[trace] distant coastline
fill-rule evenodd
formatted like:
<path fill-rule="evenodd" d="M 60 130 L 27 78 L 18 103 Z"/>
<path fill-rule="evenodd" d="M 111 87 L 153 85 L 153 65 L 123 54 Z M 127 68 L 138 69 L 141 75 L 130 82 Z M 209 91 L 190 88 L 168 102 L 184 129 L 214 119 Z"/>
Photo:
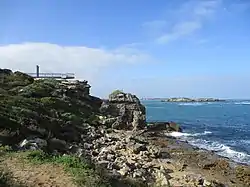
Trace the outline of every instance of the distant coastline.
<path fill-rule="evenodd" d="M 227 100 L 215 98 L 192 98 L 180 97 L 178 98 L 171 98 L 163 99 L 160 101 L 165 102 L 222 102 Z"/>

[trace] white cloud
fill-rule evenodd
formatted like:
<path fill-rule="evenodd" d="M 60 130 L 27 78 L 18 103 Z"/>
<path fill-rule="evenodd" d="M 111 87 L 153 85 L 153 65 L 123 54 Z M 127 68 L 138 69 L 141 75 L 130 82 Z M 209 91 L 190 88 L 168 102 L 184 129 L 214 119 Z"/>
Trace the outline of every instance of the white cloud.
<path fill-rule="evenodd" d="M 173 17 L 168 17 L 164 20 L 160 20 L 158 21 L 156 20 L 151 22 L 147 22 L 146 25 L 154 29 L 159 28 L 164 30 L 161 34 L 156 36 L 156 42 L 162 44 L 185 37 L 194 33 L 202 28 L 206 20 L 212 17 L 216 12 L 220 6 L 221 4 L 221 0 L 190 0 L 185 3 L 181 5 L 179 9 L 176 10 L 174 15 L 171 16 Z"/>
<path fill-rule="evenodd" d="M 201 23 L 196 21 L 187 21 L 185 22 L 179 23 L 175 25 L 174 26 L 171 33 L 167 34 L 169 33 L 163 35 L 156 39 L 157 42 L 160 43 L 166 43 L 172 40 L 175 40 L 183 36 L 187 36 L 187 35 L 191 34 L 202 27 Z"/>
<path fill-rule="evenodd" d="M 98 81 L 98 75 L 104 68 L 112 66 L 118 64 L 130 64 L 143 62 L 147 62 L 150 58 L 147 54 L 142 53 L 142 52 L 131 47 L 122 47 L 112 50 L 108 50 L 97 48 L 91 48 L 84 46 L 61 46 L 56 44 L 44 43 L 24 43 L 20 44 L 12 44 L 8 45 L 0 46 L 0 68 L 8 68 L 13 70 L 17 70 L 27 72 L 34 72 L 37 64 L 41 66 L 41 72 L 70 72 L 75 73 L 78 79 L 85 79 L 94 82 Z"/>

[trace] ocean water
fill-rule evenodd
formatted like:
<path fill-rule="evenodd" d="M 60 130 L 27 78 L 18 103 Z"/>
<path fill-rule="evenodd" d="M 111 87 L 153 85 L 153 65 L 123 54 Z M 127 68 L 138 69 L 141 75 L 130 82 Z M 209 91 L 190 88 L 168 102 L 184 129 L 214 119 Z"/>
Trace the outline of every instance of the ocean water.
<path fill-rule="evenodd" d="M 183 129 L 183 133 L 175 132 L 171 133 L 171 135 L 187 141 L 191 144 L 200 148 L 214 151 L 219 155 L 229 158 L 237 162 L 250 165 L 250 101 L 240 101 L 232 100 L 224 102 L 208 103 L 171 103 L 149 100 L 141 102 L 146 106 L 147 112 L 147 121 L 173 121 L 179 123 Z"/>

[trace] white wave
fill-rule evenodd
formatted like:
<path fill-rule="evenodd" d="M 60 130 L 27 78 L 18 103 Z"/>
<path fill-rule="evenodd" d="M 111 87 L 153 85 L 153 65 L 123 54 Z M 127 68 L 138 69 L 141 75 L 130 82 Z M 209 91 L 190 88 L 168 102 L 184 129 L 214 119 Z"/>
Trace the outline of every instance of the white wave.
<path fill-rule="evenodd" d="M 246 154 L 246 153 L 233 150 L 230 146 L 225 145 L 218 142 L 214 142 L 206 140 L 200 139 L 195 139 L 191 137 L 203 136 L 202 135 L 210 134 L 213 133 L 209 131 L 205 131 L 202 133 L 193 133 L 195 134 L 188 133 L 174 132 L 168 133 L 168 135 L 180 138 L 181 139 L 186 140 L 192 145 L 200 148 L 203 149 L 211 151 L 215 151 L 218 155 L 225 157 L 227 157 L 237 162 L 248 164 L 250 164 L 250 155 Z M 249 140 L 246 140 L 246 143 L 249 143 Z"/>
<path fill-rule="evenodd" d="M 202 133 L 196 133 L 191 135 L 194 136 L 200 136 L 210 134 L 211 134 L 213 133 L 209 131 L 205 131 Z"/>
<path fill-rule="evenodd" d="M 200 106 L 206 104 L 204 103 L 180 103 L 177 105 L 186 106 Z"/>
<path fill-rule="evenodd" d="M 240 142 L 242 142 L 244 144 L 249 144 L 250 146 L 250 140 L 240 140 Z"/>
<path fill-rule="evenodd" d="M 175 132 L 168 133 L 167 135 L 175 137 L 190 137 L 197 136 L 201 136 L 213 133 L 209 131 L 205 131 L 202 133 L 195 133 L 193 134 L 189 133 Z"/>
<path fill-rule="evenodd" d="M 246 154 L 246 153 L 233 150 L 232 148 L 226 145 L 218 143 L 219 142 L 213 142 L 205 140 L 198 139 L 196 140 L 190 140 L 189 142 L 190 144 L 198 147 L 204 149 L 211 151 L 215 151 L 218 155 L 225 157 L 227 157 L 237 162 L 243 163 L 250 164 L 250 155 Z"/>
<path fill-rule="evenodd" d="M 233 104 L 240 105 L 250 105 L 250 102 L 248 101 L 243 101 L 241 102 L 236 102 Z"/>
<path fill-rule="evenodd" d="M 192 135 L 188 133 L 176 132 L 170 132 L 172 133 L 167 133 L 167 135 L 175 137 L 189 136 Z"/>

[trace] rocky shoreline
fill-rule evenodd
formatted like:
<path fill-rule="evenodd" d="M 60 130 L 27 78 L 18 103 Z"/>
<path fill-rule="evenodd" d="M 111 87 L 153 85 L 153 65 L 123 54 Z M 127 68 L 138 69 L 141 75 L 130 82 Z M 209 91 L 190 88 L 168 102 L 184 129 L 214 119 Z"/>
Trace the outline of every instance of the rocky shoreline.
<path fill-rule="evenodd" d="M 146 123 L 146 109 L 135 95 L 116 91 L 110 94 L 109 99 L 104 101 L 96 97 L 90 95 L 90 86 L 87 81 L 71 81 L 46 79 L 36 80 L 25 74 L 4 69 L 0 69 L 0 75 L 1 79 L 0 86 L 0 143 L 4 146 L 8 145 L 16 151 L 35 150 L 40 150 L 53 155 L 72 155 L 89 160 L 105 170 L 105 175 L 115 180 L 116 184 L 111 186 L 133 186 L 123 182 L 126 180 L 133 181 L 134 186 L 191 186 L 206 186 L 215 187 L 228 186 L 243 187 L 250 186 L 250 167 L 235 163 L 233 165 L 227 158 L 222 158 L 211 152 L 195 148 L 187 143 L 166 135 L 168 133 L 174 131 L 182 131 L 181 127 L 174 122 Z"/>
<path fill-rule="evenodd" d="M 182 97 L 178 98 L 170 98 L 162 100 L 160 101 L 165 102 L 222 102 L 226 101 L 222 99 L 210 98 L 191 98 Z"/>

